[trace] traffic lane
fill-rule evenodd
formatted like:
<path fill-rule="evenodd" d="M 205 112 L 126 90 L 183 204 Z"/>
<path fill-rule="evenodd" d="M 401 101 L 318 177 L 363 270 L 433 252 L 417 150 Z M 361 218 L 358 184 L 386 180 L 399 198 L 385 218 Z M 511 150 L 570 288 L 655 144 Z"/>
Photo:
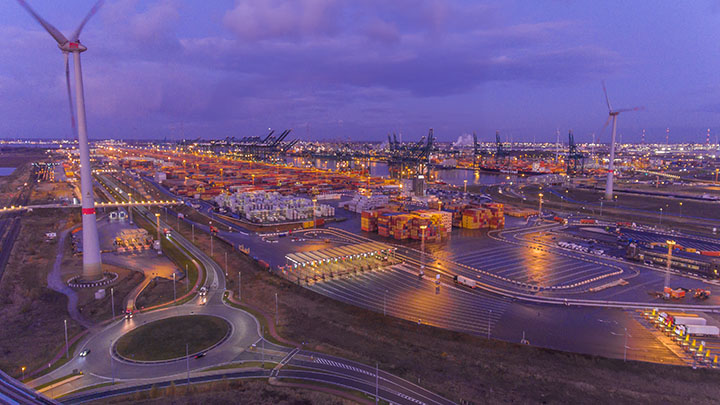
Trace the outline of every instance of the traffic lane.
<path fill-rule="evenodd" d="M 401 272 L 384 272 L 367 273 L 356 278 L 326 282 L 316 284 L 310 287 L 324 295 L 379 312 L 386 311 L 391 315 L 415 322 L 419 320 L 423 323 L 474 333 L 486 333 L 488 325 L 492 324 L 499 317 L 507 303 L 505 299 L 479 291 L 471 291 L 442 284 L 438 295 L 434 281 L 426 279 L 420 280 L 414 276 Z"/>
<path fill-rule="evenodd" d="M 344 376 L 333 374 L 328 374 L 320 372 L 299 370 L 283 370 L 282 368 L 278 374 L 278 379 L 287 378 L 308 380 L 327 383 L 360 391 L 368 394 L 374 396 L 376 390 L 376 386 L 367 382 Z M 411 396 L 399 392 L 393 391 L 381 385 L 378 390 L 378 397 L 391 403 L 413 405 L 424 404 L 426 403 Z"/>
<path fill-rule="evenodd" d="M 376 369 L 370 366 L 357 362 L 334 356 L 308 351 L 301 350 L 297 354 L 290 362 L 292 364 L 308 367 L 318 368 L 343 374 L 349 373 L 356 378 L 363 379 L 375 378 L 376 374 Z M 452 403 L 452 402 L 435 393 L 395 375 L 386 372 L 382 370 L 378 370 L 378 375 L 381 381 L 399 387 L 407 391 L 406 394 L 412 394 L 416 396 L 420 399 L 429 403 Z M 301 360 L 297 357 L 311 358 L 313 361 Z"/>

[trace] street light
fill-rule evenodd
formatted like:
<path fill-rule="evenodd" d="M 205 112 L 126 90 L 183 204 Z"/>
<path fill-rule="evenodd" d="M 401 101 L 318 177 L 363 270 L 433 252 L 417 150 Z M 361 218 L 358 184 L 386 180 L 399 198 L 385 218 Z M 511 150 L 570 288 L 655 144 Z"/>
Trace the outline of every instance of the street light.
<path fill-rule="evenodd" d="M 129 213 L 129 222 L 132 226 L 133 223 L 132 206 L 132 194 L 130 193 L 128 193 L 129 201 L 128 209 Z"/>
<path fill-rule="evenodd" d="M 464 183 L 464 193 L 467 193 L 467 181 L 465 178 Z"/>
<path fill-rule="evenodd" d="M 312 199 L 313 207 L 313 228 L 317 227 L 316 226 L 316 216 L 315 212 L 317 199 L 315 198 Z"/>
<path fill-rule="evenodd" d="M 22 375 L 22 380 L 26 379 L 25 378 L 25 373 L 26 367 L 24 366 L 21 367 Z"/>
<path fill-rule="evenodd" d="M 680 212 L 680 217 L 682 217 L 682 210 L 683 202 L 679 202 Z"/>
<path fill-rule="evenodd" d="M 539 198 L 539 215 L 542 215 L 542 211 L 543 197 L 543 193 L 540 193 L 538 194 Z"/>
<path fill-rule="evenodd" d="M 210 233 L 210 238 L 211 252 L 211 256 L 215 255 L 214 254 L 213 243 L 213 237 L 214 231 L 213 233 L 212 221 L 209 221 Z"/>
<path fill-rule="evenodd" d="M 424 273 L 425 261 L 425 231 L 427 227 L 427 225 L 425 224 L 421 224 L 420 227 L 422 233 L 421 234 L 421 275 L 425 274 Z"/>
<path fill-rule="evenodd" d="M 160 220 L 160 213 L 155 213 L 156 219 L 157 232 L 158 250 L 158 254 L 162 254 L 161 241 Z"/>
<path fill-rule="evenodd" d="M 672 260 L 672 251 L 674 247 L 676 244 L 676 242 L 672 240 L 668 240 L 666 241 L 668 248 L 668 253 L 666 269 L 665 284 L 665 290 L 670 289 L 669 284 L 670 272 Z M 669 293 L 665 291 L 666 297 L 668 297 Z"/>
<path fill-rule="evenodd" d="M 662 207 L 658 210 L 660 211 L 659 224 L 660 226 L 662 223 L 663 209 Z"/>

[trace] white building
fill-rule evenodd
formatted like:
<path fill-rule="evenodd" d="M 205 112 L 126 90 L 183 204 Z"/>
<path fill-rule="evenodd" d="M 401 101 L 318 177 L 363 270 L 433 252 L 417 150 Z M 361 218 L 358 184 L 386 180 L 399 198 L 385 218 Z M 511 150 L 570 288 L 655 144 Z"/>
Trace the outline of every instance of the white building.
<path fill-rule="evenodd" d="M 222 194 L 215 197 L 215 202 L 221 207 L 226 207 L 232 212 L 252 222 L 272 223 L 311 220 L 315 218 L 333 217 L 336 213 L 333 206 L 315 203 L 315 212 L 313 216 L 313 201 L 307 198 L 284 196 L 276 192 L 251 191 L 249 192 L 237 192 L 233 194 Z"/>

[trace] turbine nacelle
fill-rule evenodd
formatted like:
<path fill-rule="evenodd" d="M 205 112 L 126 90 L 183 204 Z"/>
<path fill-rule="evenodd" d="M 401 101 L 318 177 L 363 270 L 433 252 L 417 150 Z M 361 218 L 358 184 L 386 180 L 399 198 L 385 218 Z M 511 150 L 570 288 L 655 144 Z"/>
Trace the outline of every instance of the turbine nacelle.
<path fill-rule="evenodd" d="M 64 52 L 83 52 L 87 50 L 87 47 L 86 47 L 78 41 L 76 42 L 66 41 L 68 42 L 66 42 L 62 44 L 58 44 L 58 47 Z"/>

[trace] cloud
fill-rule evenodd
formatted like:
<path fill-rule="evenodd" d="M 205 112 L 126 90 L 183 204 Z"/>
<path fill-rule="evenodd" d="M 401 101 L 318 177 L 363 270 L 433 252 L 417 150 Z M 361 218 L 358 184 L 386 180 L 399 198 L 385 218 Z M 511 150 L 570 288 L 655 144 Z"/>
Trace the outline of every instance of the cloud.
<path fill-rule="evenodd" d="M 340 3 L 336 0 L 266 0 L 262 1 L 246 0 L 238 0 L 234 8 L 226 13 L 223 18 L 224 25 L 241 39 L 252 40 L 259 40 L 277 38 L 288 38 L 299 39 L 309 36 L 315 36 L 332 34 L 337 28 L 337 21 Z"/>

